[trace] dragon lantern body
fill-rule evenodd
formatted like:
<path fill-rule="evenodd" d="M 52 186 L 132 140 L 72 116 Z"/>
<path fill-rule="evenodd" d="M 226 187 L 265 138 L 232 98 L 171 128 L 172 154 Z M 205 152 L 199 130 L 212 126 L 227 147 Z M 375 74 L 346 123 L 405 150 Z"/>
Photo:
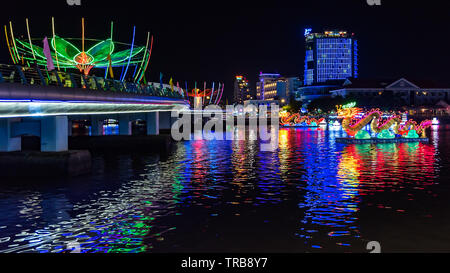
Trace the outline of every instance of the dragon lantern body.
<path fill-rule="evenodd" d="M 339 118 L 343 118 L 342 125 L 343 128 L 349 135 L 353 137 L 365 127 L 370 124 L 371 131 L 378 134 L 385 130 L 392 128 L 395 134 L 404 136 L 414 129 L 422 138 L 426 138 L 425 129 L 431 126 L 432 122 L 428 120 L 424 121 L 419 124 L 412 120 L 410 120 L 406 123 L 402 125 L 402 119 L 398 116 L 394 116 L 384 121 L 382 119 L 382 113 L 379 109 L 375 109 L 369 112 L 360 119 L 356 119 L 357 115 L 361 114 L 361 109 L 357 108 L 350 108 L 346 109 L 338 109 Z"/>
<path fill-rule="evenodd" d="M 299 114 L 292 114 L 292 115 L 285 113 L 287 114 L 282 115 L 281 118 L 280 124 L 283 126 L 291 126 L 300 124 L 305 123 L 309 126 L 313 126 L 313 122 L 317 126 L 325 120 L 324 118 L 317 119 L 315 118 L 306 117 L 302 116 Z"/>

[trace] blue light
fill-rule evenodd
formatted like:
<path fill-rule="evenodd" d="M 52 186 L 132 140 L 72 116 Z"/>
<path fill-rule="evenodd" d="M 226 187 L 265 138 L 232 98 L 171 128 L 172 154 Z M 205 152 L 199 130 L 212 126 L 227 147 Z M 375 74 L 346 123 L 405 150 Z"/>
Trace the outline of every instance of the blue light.
<path fill-rule="evenodd" d="M 311 34 L 312 30 L 311 28 L 306 28 L 308 29 L 305 29 L 304 35 L 305 37 Z"/>
<path fill-rule="evenodd" d="M 357 78 L 359 74 L 358 67 L 358 45 L 356 40 L 348 35 L 345 31 L 333 33 L 327 32 L 324 34 L 316 34 L 312 36 L 306 28 L 305 33 L 309 35 L 306 38 L 306 44 L 304 76 L 304 86 L 326 82 L 332 80 L 344 80 L 353 77 Z"/>
<path fill-rule="evenodd" d="M 317 82 L 324 82 L 328 80 L 337 80 L 349 78 L 353 76 L 353 70 L 352 66 L 353 62 L 352 57 L 352 39 L 344 38 L 324 38 L 317 40 Z"/>
<path fill-rule="evenodd" d="M 358 78 L 358 45 L 357 40 L 354 40 L 354 78 Z"/>

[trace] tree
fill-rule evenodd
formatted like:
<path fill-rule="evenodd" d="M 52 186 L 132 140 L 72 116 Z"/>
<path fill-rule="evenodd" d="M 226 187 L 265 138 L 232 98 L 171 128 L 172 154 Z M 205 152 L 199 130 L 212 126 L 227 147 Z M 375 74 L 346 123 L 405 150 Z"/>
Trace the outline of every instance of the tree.
<path fill-rule="evenodd" d="M 382 110 L 400 110 L 402 107 L 407 106 L 407 102 L 399 95 L 395 94 L 391 91 L 384 91 L 382 94 L 375 97 L 352 96 L 348 96 L 347 99 L 356 102 L 358 107 L 373 108 L 379 108 Z"/>
<path fill-rule="evenodd" d="M 294 100 L 296 99 L 291 99 L 290 103 L 284 107 L 282 108 L 292 114 L 299 113 L 302 107 L 302 102 L 298 101 Z"/>
<path fill-rule="evenodd" d="M 335 111 L 337 105 L 343 105 L 351 101 L 340 96 L 336 96 L 338 97 L 325 97 L 316 99 L 311 102 L 308 106 L 308 111 L 310 112 L 317 113 L 319 109 L 323 112 L 328 112 Z"/>

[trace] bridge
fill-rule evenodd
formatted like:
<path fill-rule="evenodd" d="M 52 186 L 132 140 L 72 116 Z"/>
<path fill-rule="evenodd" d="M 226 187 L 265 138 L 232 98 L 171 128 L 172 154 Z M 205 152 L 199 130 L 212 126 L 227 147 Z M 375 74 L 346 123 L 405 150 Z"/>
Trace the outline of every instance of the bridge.
<path fill-rule="evenodd" d="M 145 121 L 148 135 L 158 135 L 161 129 L 170 129 L 172 122 L 171 111 L 176 109 L 187 108 L 189 104 L 177 89 L 172 90 L 167 84 L 161 87 L 158 83 L 141 84 L 59 71 L 52 71 L 42 70 L 38 67 L 27 67 L 16 65 L 0 65 L 0 152 L 8 152 L 21 151 L 21 137 L 25 135 L 39 136 L 41 140 L 41 152 L 61 152 L 68 151 L 68 138 L 72 133 L 72 122 L 79 120 L 88 120 L 91 124 L 91 136 L 103 135 L 103 122 L 108 119 L 114 119 L 119 122 L 119 135 L 132 135 L 132 122 L 136 120 Z"/>

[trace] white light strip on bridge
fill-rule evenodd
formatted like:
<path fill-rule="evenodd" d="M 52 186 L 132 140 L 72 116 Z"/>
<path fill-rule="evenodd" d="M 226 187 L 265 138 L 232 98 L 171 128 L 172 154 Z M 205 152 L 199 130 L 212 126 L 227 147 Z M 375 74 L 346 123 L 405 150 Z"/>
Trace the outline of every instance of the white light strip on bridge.
<path fill-rule="evenodd" d="M 146 113 L 164 111 L 178 111 L 186 109 L 186 106 L 178 104 L 137 104 L 115 103 L 87 103 L 79 102 L 75 103 L 61 102 L 16 102 L 4 102 L 0 102 L 0 118 L 27 117 L 57 116 L 66 115 L 93 115 L 116 114 Z"/>

